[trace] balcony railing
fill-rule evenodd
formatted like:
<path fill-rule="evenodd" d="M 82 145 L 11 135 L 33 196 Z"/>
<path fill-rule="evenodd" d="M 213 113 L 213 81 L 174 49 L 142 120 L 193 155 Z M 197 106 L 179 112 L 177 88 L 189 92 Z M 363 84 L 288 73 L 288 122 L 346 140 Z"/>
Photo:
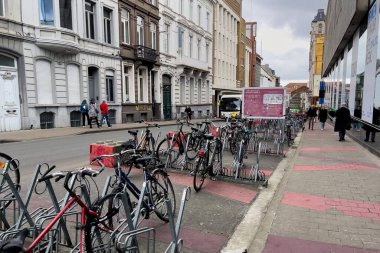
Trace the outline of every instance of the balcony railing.
<path fill-rule="evenodd" d="M 156 62 L 156 56 L 157 58 L 156 50 L 151 48 L 146 47 L 141 45 L 136 45 L 135 48 L 135 55 L 138 60 L 146 61 L 151 62 Z"/>

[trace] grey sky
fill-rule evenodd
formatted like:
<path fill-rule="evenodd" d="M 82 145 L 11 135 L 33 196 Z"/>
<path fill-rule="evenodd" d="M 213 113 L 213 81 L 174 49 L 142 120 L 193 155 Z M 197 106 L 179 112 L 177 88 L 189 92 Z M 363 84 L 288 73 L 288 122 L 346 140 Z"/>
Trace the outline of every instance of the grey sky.
<path fill-rule="evenodd" d="M 311 22 L 316 14 L 318 9 L 325 9 L 326 14 L 328 0 L 243 0 L 243 16 L 246 21 L 255 21 L 258 23 L 257 44 L 257 49 L 258 53 L 262 54 L 264 64 L 268 64 L 275 70 L 277 75 L 281 77 L 281 84 L 284 85 L 291 81 L 306 81 L 309 77 L 308 71 Z"/>

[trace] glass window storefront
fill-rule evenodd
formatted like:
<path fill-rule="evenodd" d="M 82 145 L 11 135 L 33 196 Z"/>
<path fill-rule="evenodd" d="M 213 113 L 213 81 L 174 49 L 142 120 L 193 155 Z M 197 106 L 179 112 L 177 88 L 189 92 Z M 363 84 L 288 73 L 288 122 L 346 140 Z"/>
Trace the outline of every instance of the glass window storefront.
<path fill-rule="evenodd" d="M 366 50 L 367 34 L 366 25 L 364 25 L 360 27 L 360 34 L 358 52 L 357 68 L 356 79 L 355 101 L 355 108 L 359 108 L 361 111 L 362 104 L 363 92 L 364 84 L 365 66 Z"/>

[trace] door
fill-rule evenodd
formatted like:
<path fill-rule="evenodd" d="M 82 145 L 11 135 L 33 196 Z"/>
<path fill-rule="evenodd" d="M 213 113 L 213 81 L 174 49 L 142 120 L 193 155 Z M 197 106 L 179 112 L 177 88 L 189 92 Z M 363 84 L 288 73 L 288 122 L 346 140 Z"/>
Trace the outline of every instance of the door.
<path fill-rule="evenodd" d="M 163 78 L 163 109 L 164 119 L 166 120 L 170 120 L 172 117 L 172 110 L 171 91 L 171 80 L 170 76 L 164 75 Z"/>
<path fill-rule="evenodd" d="M 88 81 L 89 97 L 90 99 L 94 98 L 97 103 L 99 104 L 99 96 L 98 77 L 98 69 L 95 67 L 89 67 L 88 70 Z"/>
<path fill-rule="evenodd" d="M 17 70 L 16 61 L 15 59 L 4 55 L 0 55 L 0 131 L 12 131 L 21 129 L 21 123 L 20 106 L 19 91 Z"/>

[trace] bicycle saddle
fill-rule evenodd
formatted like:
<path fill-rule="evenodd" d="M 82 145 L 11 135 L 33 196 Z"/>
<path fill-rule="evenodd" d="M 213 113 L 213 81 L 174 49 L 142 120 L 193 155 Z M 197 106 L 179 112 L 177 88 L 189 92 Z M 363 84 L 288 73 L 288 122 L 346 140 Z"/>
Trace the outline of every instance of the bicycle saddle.
<path fill-rule="evenodd" d="M 204 138 L 207 140 L 212 140 L 214 138 L 212 134 L 204 134 L 203 137 Z"/>
<path fill-rule="evenodd" d="M 26 237 L 29 233 L 29 229 L 25 228 L 23 230 L 18 233 L 15 237 L 6 241 L 1 244 L 0 248 L 0 252 L 3 253 L 20 253 L 25 252 L 23 245 Z"/>
<path fill-rule="evenodd" d="M 128 130 L 128 133 L 135 136 L 138 134 L 138 130 Z"/>

